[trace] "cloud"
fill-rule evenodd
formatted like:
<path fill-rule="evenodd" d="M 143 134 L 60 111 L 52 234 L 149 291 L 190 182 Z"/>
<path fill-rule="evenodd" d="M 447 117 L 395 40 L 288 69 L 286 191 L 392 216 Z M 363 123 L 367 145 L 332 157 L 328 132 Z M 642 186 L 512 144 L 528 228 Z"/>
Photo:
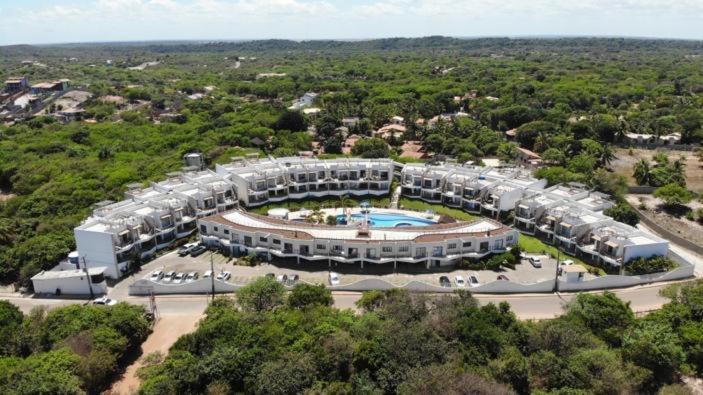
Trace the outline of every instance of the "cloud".
<path fill-rule="evenodd" d="M 459 35 L 518 35 L 525 34 L 640 35 L 699 38 L 703 33 L 690 26 L 699 26 L 703 12 L 703 0 L 309 0 L 55 0 L 48 7 L 45 0 L 34 5 L 4 4 L 0 17 L 0 44 L 30 42 L 102 41 L 117 40 L 252 38 L 361 38 L 391 36 L 414 36 L 434 34 Z"/>

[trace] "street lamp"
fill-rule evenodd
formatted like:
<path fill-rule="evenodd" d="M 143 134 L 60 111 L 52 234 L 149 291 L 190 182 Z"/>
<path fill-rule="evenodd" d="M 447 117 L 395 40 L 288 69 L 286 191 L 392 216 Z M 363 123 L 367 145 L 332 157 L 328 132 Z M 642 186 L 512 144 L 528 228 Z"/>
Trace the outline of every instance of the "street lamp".
<path fill-rule="evenodd" d="M 215 277 L 214 269 L 214 265 L 213 261 L 214 251 L 211 251 L 210 258 L 211 285 L 212 299 L 214 302 L 215 294 L 215 288 L 214 275 Z"/>

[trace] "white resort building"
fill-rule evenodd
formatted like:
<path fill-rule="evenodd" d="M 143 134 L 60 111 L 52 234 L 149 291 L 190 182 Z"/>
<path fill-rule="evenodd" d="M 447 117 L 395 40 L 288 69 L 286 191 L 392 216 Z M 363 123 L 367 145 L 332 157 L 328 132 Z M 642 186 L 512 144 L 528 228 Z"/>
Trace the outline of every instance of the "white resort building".
<path fill-rule="evenodd" d="M 364 263 L 408 263 L 421 264 L 428 268 L 450 265 L 464 258 L 480 258 L 495 252 L 502 252 L 517 243 L 518 231 L 491 220 L 482 220 L 474 222 L 461 222 L 423 226 L 410 226 L 366 229 L 355 225 L 315 225 L 278 219 L 240 211 L 233 211 L 204 218 L 199 220 L 199 231 L 208 244 L 229 250 L 231 254 L 242 255 L 254 253 L 281 258 L 292 258 L 296 260 L 350 263 L 359 263 L 363 269 Z"/>
<path fill-rule="evenodd" d="M 209 170 L 170 174 L 167 180 L 130 188 L 124 201 L 100 203 L 88 219 L 75 229 L 79 268 L 104 268 L 105 277 L 118 278 L 126 272 L 131 262 L 151 257 L 157 250 L 172 246 L 178 240 L 191 235 L 198 229 L 204 242 L 236 255 L 254 253 L 270 258 L 353 263 L 411 263 L 430 267 L 450 265 L 464 258 L 480 258 L 491 253 L 501 252 L 517 242 L 519 231 L 540 237 L 570 253 L 598 263 L 621 265 L 632 258 L 667 254 L 668 242 L 646 234 L 603 215 L 602 211 L 614 204 L 608 197 L 578 184 L 561 185 L 545 189 L 547 181 L 534 178 L 529 171 L 519 168 L 489 168 L 451 163 L 433 165 L 413 164 L 403 165 L 388 159 L 343 158 L 324 160 L 297 157 L 267 158 L 247 156 Z M 357 216 L 355 225 L 312 225 L 296 220 L 260 216 L 239 210 L 287 200 L 343 196 L 382 196 L 389 195 L 394 176 L 400 178 L 401 195 L 481 214 L 489 218 L 475 222 L 423 223 L 416 213 L 395 211 L 384 214 L 410 219 L 382 226 Z M 514 229 L 495 221 L 514 210 Z M 351 212 L 339 212 L 344 219 L 351 219 Z"/>

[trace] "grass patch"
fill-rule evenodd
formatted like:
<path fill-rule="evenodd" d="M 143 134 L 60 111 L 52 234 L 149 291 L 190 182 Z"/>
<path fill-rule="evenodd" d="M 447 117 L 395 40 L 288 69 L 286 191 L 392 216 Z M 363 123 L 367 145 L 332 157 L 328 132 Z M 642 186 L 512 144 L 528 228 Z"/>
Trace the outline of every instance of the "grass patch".
<path fill-rule="evenodd" d="M 327 197 L 323 198 L 307 198 L 304 200 L 290 200 L 281 202 L 265 204 L 265 205 L 247 210 L 247 211 L 263 215 L 266 215 L 270 209 L 277 208 L 286 208 L 292 211 L 297 211 L 303 208 L 312 210 L 317 207 L 322 208 L 336 208 L 341 207 L 341 201 L 339 197 Z M 362 201 L 369 201 L 372 207 L 381 208 L 386 208 L 390 206 L 390 197 L 366 196 L 368 197 L 346 197 L 346 203 L 347 207 L 358 207 Z"/>
<path fill-rule="evenodd" d="M 562 251 L 558 252 L 556 247 L 546 244 L 537 238 L 536 237 L 523 234 L 520 234 L 519 239 L 519 245 L 524 252 L 531 253 L 544 253 L 556 258 L 559 252 L 561 260 L 567 258 L 573 260 L 575 264 L 581 265 L 591 272 L 596 273 L 601 277 L 607 273 L 601 268 L 590 265 L 578 258 Z"/>
<path fill-rule="evenodd" d="M 399 208 L 401 209 L 424 212 L 425 211 L 430 210 L 437 214 L 449 216 L 457 220 L 466 221 L 472 221 L 478 219 L 479 217 L 468 213 L 461 210 L 447 207 L 437 204 L 431 204 L 423 201 L 406 198 L 401 198 L 399 201 Z"/>

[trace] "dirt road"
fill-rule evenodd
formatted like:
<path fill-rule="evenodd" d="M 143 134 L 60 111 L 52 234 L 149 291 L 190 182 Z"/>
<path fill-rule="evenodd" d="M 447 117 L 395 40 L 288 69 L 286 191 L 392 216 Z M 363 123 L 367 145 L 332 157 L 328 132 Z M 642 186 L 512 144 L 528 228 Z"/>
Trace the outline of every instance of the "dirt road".
<path fill-rule="evenodd" d="M 109 392 L 111 394 L 118 395 L 129 395 L 137 392 L 140 383 L 136 373 L 142 363 L 143 358 L 149 354 L 158 351 L 166 355 L 169 349 L 176 341 L 180 337 L 195 330 L 198 322 L 202 316 L 202 312 L 194 312 L 190 314 L 175 314 L 161 315 L 154 327 L 153 331 L 142 345 L 142 354 L 137 361 L 128 367 L 120 380 L 114 383 Z"/>

